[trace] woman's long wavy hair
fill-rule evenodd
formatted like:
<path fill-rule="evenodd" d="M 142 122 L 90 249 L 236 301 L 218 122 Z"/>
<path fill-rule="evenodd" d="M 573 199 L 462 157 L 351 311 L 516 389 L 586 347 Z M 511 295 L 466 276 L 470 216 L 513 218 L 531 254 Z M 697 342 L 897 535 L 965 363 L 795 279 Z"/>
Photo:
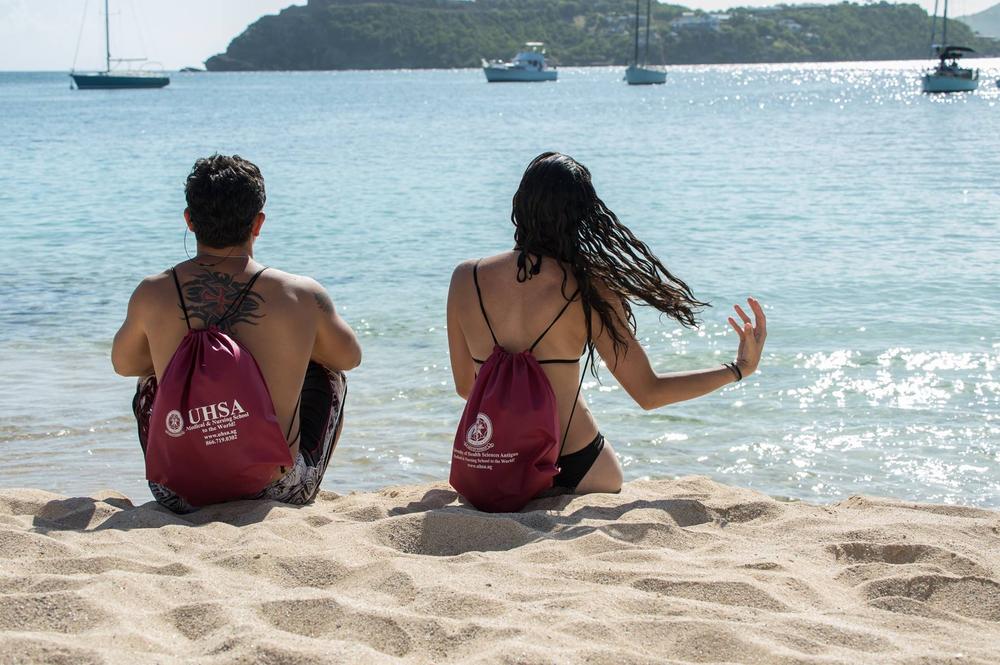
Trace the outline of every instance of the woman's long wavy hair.
<path fill-rule="evenodd" d="M 696 299 L 688 285 L 670 273 L 658 258 L 617 217 L 596 194 L 589 170 L 571 157 L 553 152 L 545 152 L 529 163 L 514 197 L 511 220 L 515 228 L 516 249 L 520 250 L 518 280 L 525 281 L 540 270 L 542 257 L 551 257 L 569 267 L 577 281 L 588 326 L 594 311 L 612 338 L 616 359 L 627 350 L 628 336 L 636 333 L 636 323 L 631 303 L 652 307 L 689 327 L 697 326 L 696 314 L 706 303 Z M 608 292 L 617 299 L 624 313 L 622 318 L 605 298 Z M 563 292 L 566 298 L 567 273 L 564 267 Z M 597 285 L 602 285 L 608 290 L 603 296 Z"/>

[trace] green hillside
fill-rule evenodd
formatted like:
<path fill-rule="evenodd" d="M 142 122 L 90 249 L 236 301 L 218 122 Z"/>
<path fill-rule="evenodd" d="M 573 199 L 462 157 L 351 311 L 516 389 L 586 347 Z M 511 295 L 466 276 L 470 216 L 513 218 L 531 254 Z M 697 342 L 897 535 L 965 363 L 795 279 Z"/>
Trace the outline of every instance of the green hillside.
<path fill-rule="evenodd" d="M 1000 39 L 1000 3 L 980 12 L 956 19 L 967 25 L 980 35 L 996 39 Z"/>
<path fill-rule="evenodd" d="M 206 61 L 208 70 L 309 70 L 472 67 L 483 58 L 508 58 L 526 41 L 545 41 L 552 62 L 562 65 L 624 65 L 631 52 L 632 0 L 311 0 L 305 6 L 288 7 L 279 14 L 259 19 L 232 41 L 226 52 Z M 650 62 L 665 64 L 779 62 L 927 58 L 929 53 L 930 19 L 919 5 L 879 4 L 844 4 L 824 6 L 781 6 L 759 9 L 735 9 L 723 14 L 704 14 L 676 5 L 654 4 Z M 950 20 L 949 31 L 956 42 L 973 46 L 983 55 L 1000 54 L 1000 42 L 975 37 L 966 25 Z"/>

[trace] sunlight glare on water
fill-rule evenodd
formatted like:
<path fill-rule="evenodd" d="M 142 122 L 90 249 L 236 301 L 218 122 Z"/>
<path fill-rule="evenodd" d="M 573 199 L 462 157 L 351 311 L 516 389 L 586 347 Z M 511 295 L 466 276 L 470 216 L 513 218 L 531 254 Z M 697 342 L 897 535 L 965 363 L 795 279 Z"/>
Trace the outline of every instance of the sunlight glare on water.
<path fill-rule="evenodd" d="M 509 202 L 526 162 L 547 148 L 570 153 L 591 168 L 600 197 L 702 298 L 713 302 L 696 331 L 639 310 L 639 336 L 660 371 L 700 368 L 732 359 L 736 344 L 725 320 L 730 305 L 754 294 L 764 302 L 771 322 L 762 372 L 712 396 L 646 413 L 638 408 L 605 369 L 583 387 L 603 431 L 621 454 L 627 479 L 696 473 L 781 496 L 833 502 L 856 492 L 930 501 L 1000 506 L 1000 297 L 999 91 L 993 84 L 1000 61 L 979 59 L 983 83 L 978 93 L 930 97 L 918 92 L 922 62 L 672 67 L 664 87 L 629 89 L 616 68 L 563 69 L 558 84 L 489 86 L 477 70 L 177 75 L 164 91 L 74 92 L 64 74 L 0 74 L 0 149 L 5 186 L 0 191 L 6 241 L 0 295 L 0 484 L 80 494 L 111 486 L 144 501 L 148 497 L 129 407 L 133 383 L 112 373 L 108 350 L 131 290 L 142 277 L 183 260 L 183 180 L 194 159 L 216 151 L 240 153 L 260 164 L 268 186 L 268 221 L 256 252 L 265 263 L 320 279 L 363 340 L 366 363 L 351 375 L 347 428 L 323 487 L 340 492 L 444 479 L 461 404 L 451 385 L 443 309 L 451 270 L 461 260 L 510 248 Z"/>

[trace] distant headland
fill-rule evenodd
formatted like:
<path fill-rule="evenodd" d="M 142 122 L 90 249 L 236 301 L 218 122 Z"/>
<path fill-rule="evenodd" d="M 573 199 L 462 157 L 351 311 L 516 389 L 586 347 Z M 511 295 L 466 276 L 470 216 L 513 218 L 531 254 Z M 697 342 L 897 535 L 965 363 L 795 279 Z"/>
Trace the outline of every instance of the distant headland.
<path fill-rule="evenodd" d="M 209 58 L 205 64 L 209 71 L 455 68 L 478 66 L 481 58 L 508 57 L 526 41 L 545 41 L 551 63 L 565 66 L 624 65 L 629 56 L 635 4 L 630 0 L 309 0 L 306 6 L 292 6 L 256 21 L 231 42 L 226 52 Z M 649 61 L 658 64 L 696 64 L 914 59 L 929 58 L 930 18 L 925 10 L 914 4 L 843 4 L 830 5 L 781 5 L 763 8 L 738 8 L 723 12 L 705 13 L 676 5 L 654 4 Z M 949 20 L 949 42 L 973 47 L 981 55 L 1000 55 L 1000 41 L 976 35 L 965 23 Z"/>

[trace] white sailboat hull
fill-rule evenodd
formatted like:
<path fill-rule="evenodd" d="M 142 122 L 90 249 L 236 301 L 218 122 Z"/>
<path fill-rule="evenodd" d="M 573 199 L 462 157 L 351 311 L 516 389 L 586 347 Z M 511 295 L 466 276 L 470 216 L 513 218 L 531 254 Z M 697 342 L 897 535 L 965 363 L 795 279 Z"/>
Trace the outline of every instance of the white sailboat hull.
<path fill-rule="evenodd" d="M 666 79 L 666 72 L 659 70 L 634 66 L 627 67 L 625 79 L 629 85 L 647 85 L 664 84 Z"/>
<path fill-rule="evenodd" d="M 978 71 L 971 77 L 962 77 L 950 75 L 943 75 L 935 73 L 928 73 L 923 76 L 922 85 L 924 93 L 942 93 L 976 91 L 979 84 Z"/>

